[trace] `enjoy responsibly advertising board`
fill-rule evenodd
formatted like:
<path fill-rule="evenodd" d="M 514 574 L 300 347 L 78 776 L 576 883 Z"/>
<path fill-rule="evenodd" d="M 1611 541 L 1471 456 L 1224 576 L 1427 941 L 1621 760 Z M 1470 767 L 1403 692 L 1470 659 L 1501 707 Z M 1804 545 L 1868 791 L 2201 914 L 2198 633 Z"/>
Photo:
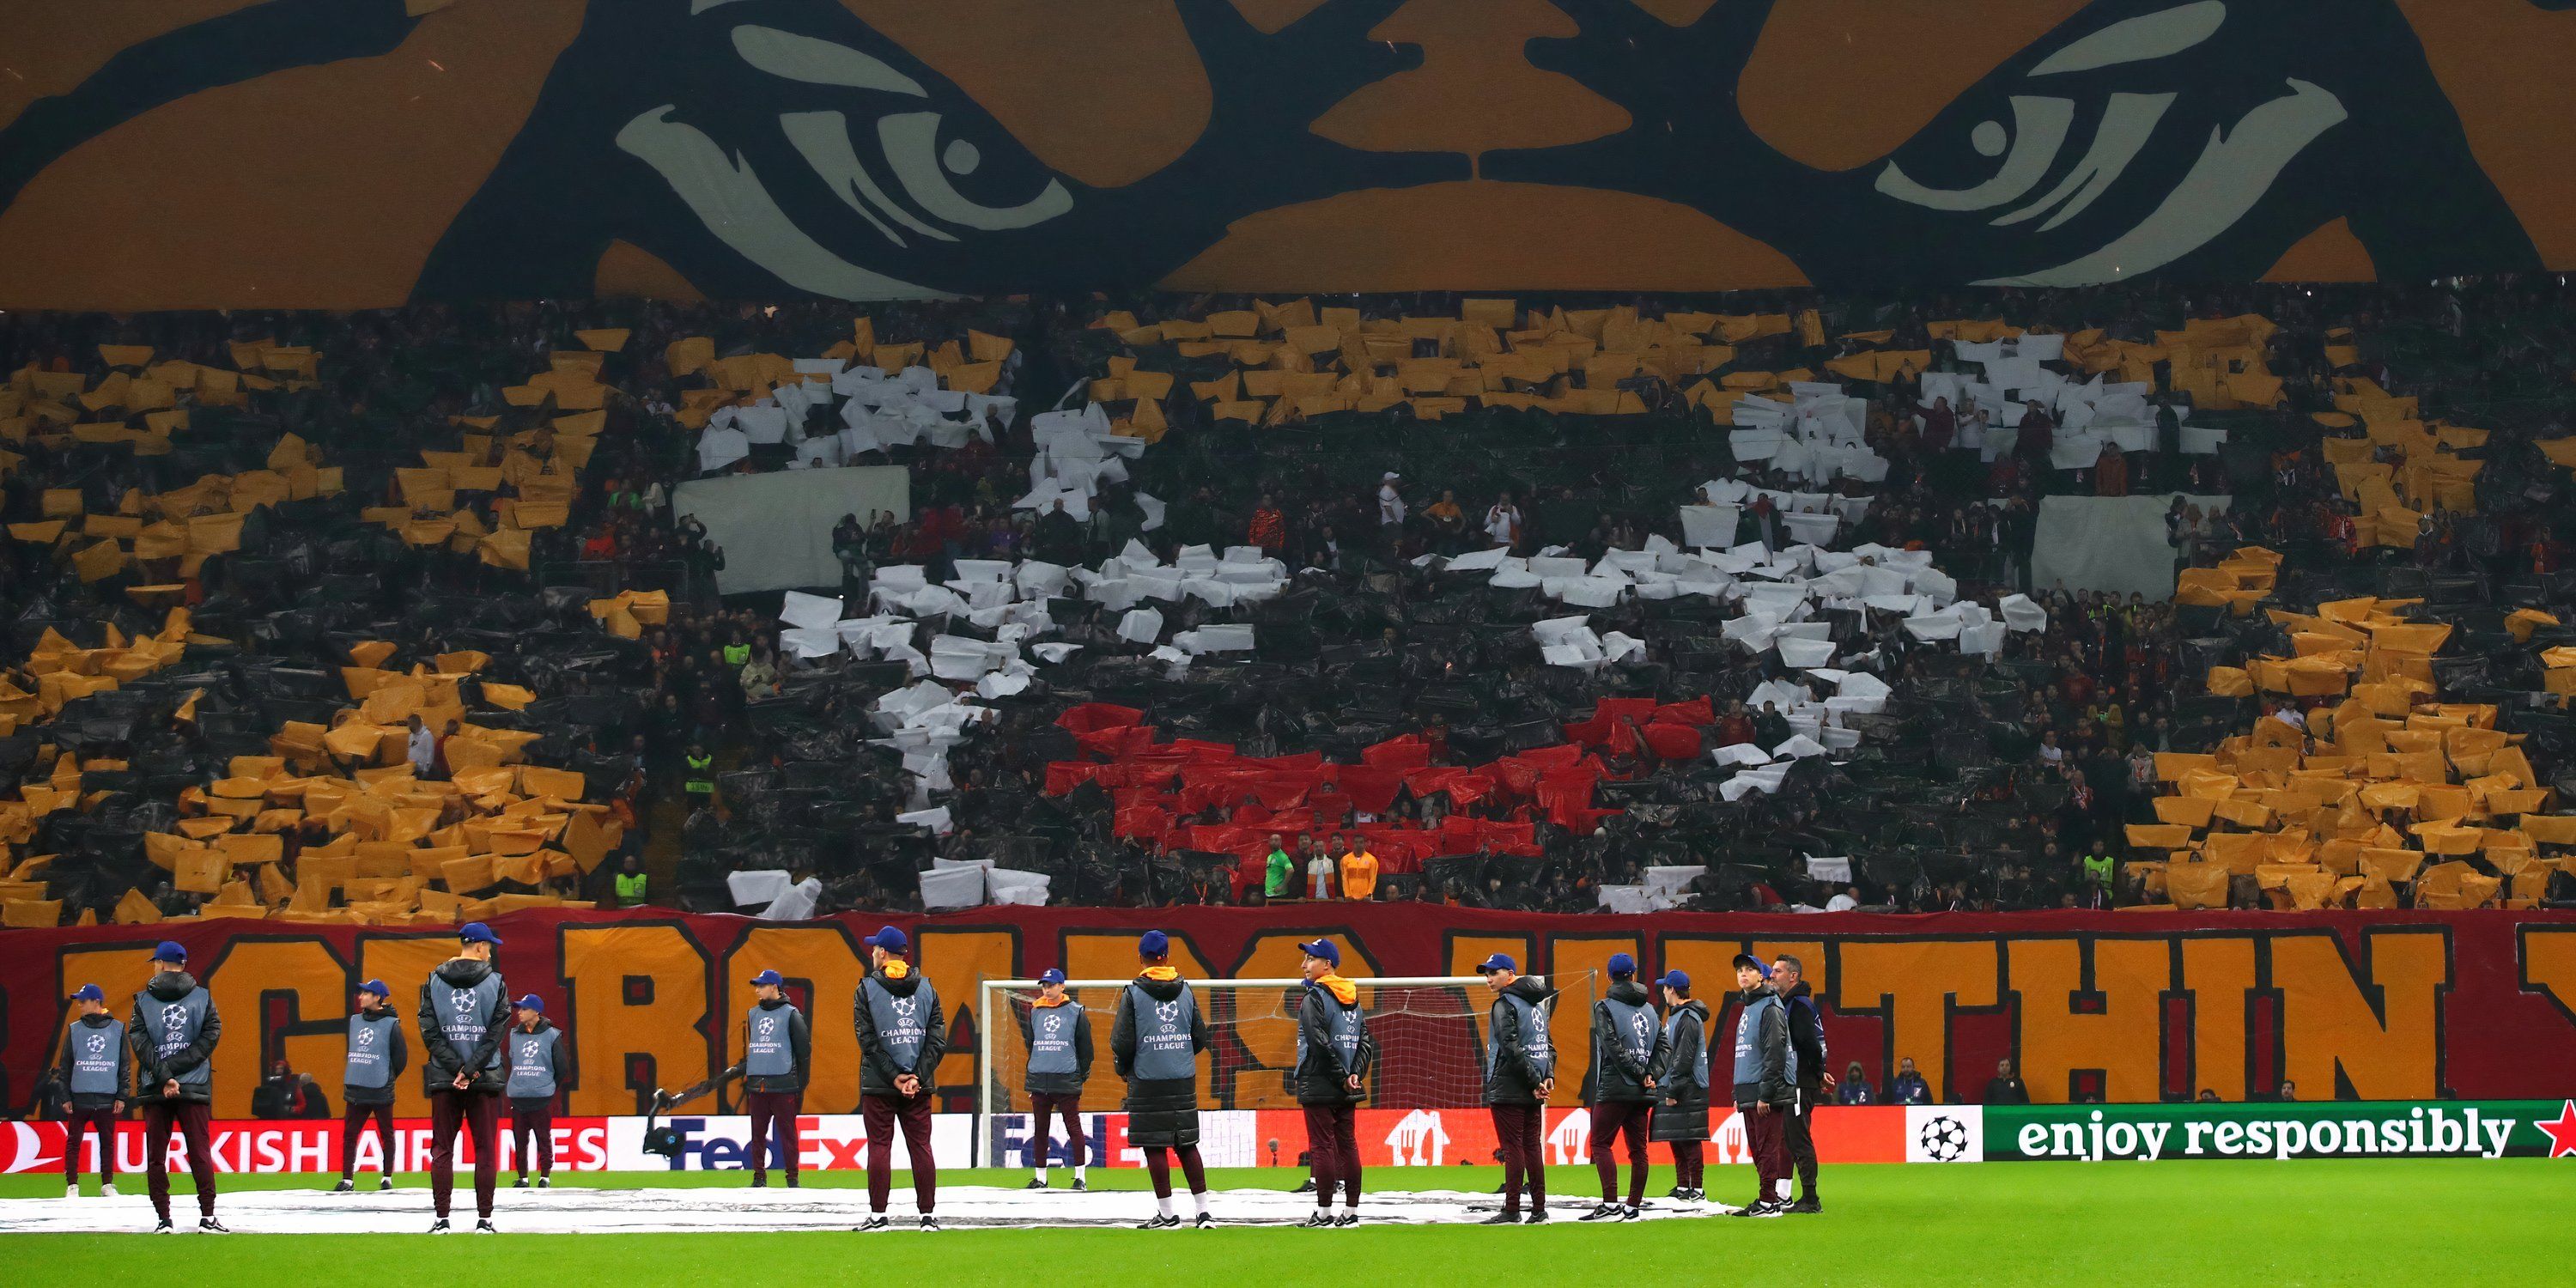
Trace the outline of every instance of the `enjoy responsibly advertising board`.
<path fill-rule="evenodd" d="M 2560 1157 L 2576 1155 L 2576 1101 L 2519 1101 L 2234 1103 L 1994 1106 L 1983 1109 L 1985 1161 L 2217 1159 L 2291 1159 L 2397 1157 Z"/>

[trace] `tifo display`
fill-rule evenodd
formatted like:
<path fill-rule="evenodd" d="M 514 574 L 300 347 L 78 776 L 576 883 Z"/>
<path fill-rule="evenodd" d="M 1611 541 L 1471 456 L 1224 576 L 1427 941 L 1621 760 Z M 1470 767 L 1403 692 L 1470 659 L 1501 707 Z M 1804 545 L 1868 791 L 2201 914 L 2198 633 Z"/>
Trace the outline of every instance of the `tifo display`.
<path fill-rule="evenodd" d="M 1170 0 L 1097 6 L 999 0 L 234 0 L 169 6 L 1 6 L 0 408 L 0 1288 L 92 1288 L 99 1274 L 258 1288 L 376 1263 L 489 1274 L 476 1234 L 585 1235 L 513 1246 L 560 1277 L 686 1288 L 724 1277 L 1003 1280 L 1188 1260 L 1194 1281 L 1623 1282 L 1697 1266 L 1755 1283 L 2548 1281 L 2576 1256 L 2549 1187 L 2576 1140 L 2576 112 L 2576 0 Z"/>

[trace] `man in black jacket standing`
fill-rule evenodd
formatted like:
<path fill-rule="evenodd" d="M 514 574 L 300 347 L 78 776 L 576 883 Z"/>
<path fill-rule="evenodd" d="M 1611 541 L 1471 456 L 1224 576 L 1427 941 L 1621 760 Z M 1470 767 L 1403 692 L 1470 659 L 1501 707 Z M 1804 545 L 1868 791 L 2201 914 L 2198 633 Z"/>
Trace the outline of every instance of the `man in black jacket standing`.
<path fill-rule="evenodd" d="M 1604 998 L 1595 1004 L 1592 1020 L 1594 1089 L 1590 1111 L 1590 1152 L 1603 1189 L 1603 1199 L 1583 1220 L 1633 1220 L 1639 1218 L 1648 1170 L 1648 1145 L 1653 1105 L 1669 1054 L 1654 1008 L 1654 999 L 1635 980 L 1637 965 L 1632 955 L 1614 954 L 1606 965 L 1612 982 Z M 1624 1133 L 1631 1176 L 1625 1204 L 1619 1199 L 1616 1146 Z"/>
<path fill-rule="evenodd" d="M 1751 954 L 1738 954 L 1733 960 L 1741 1005 L 1736 1032 L 1732 1077 L 1735 1105 L 1744 1125 L 1760 1185 L 1756 1200 L 1737 1214 L 1750 1217 L 1778 1217 L 1788 1208 L 1789 1170 L 1782 1123 L 1797 1101 L 1795 1054 L 1789 1040 L 1786 1013 L 1777 994 L 1770 988 L 1768 967 Z"/>
<path fill-rule="evenodd" d="M 890 1195 L 894 1135 L 899 1125 L 909 1154 L 921 1230 L 940 1230 L 935 1213 L 937 1174 L 932 1138 L 932 1081 L 947 1044 L 946 1022 L 934 986 L 904 958 L 909 939 L 901 929 L 887 925 L 864 941 L 871 951 L 872 969 L 858 988 L 854 1004 L 854 1025 L 862 1056 L 861 1101 L 869 1143 L 867 1171 L 871 1215 L 860 1232 L 882 1231 L 891 1227 L 886 1211 Z"/>
<path fill-rule="evenodd" d="M 352 1193 L 359 1145 L 371 1120 L 376 1124 L 381 1151 L 379 1190 L 390 1190 L 397 1163 L 393 1111 L 395 1081 L 408 1067 L 408 1052 L 399 1021 L 387 1005 L 389 990 L 381 980 L 368 980 L 358 991 L 355 1010 L 349 1020 L 344 1073 L 344 1115 L 341 1159 L 343 1172 L 334 1192 Z"/>
<path fill-rule="evenodd" d="M 418 1019 L 425 1052 L 423 1074 L 431 1112 L 431 1175 L 435 1218 L 430 1234 L 447 1234 L 454 1178 L 456 1139 L 461 1129 L 471 1131 L 479 1233 L 496 1233 L 491 1221 L 499 1156 L 499 1103 L 505 1086 L 501 1045 L 511 1021 L 510 998 L 490 959 L 502 940 L 480 921 L 460 927 L 458 955 L 436 968 L 420 988 Z"/>
<path fill-rule="evenodd" d="M 1142 1151 L 1157 1199 L 1158 1214 L 1139 1226 L 1145 1229 L 1175 1229 L 1182 1223 L 1174 1211 L 1169 1154 L 1177 1154 L 1197 1208 L 1196 1226 L 1212 1228 L 1203 1163 L 1198 1148 L 1197 1055 L 1210 1047 L 1211 1033 L 1190 989 L 1169 961 L 1169 938 L 1164 932 L 1152 929 L 1139 937 L 1140 974 L 1120 992 L 1111 1041 L 1114 1069 L 1129 1084 L 1125 1101 L 1130 1143 Z"/>
<path fill-rule="evenodd" d="M 1041 992 L 1033 1004 L 1025 1036 L 1028 1046 L 1022 1089 L 1031 1097 L 1033 1175 L 1027 1189 L 1038 1190 L 1048 1188 L 1051 1122 L 1061 1116 L 1066 1131 L 1068 1162 L 1073 1171 L 1073 1191 L 1086 1190 L 1087 1143 L 1080 1118 L 1082 1092 L 1094 1059 L 1094 1040 L 1086 1008 L 1067 994 L 1063 970 L 1050 968 L 1040 976 Z"/>
<path fill-rule="evenodd" d="M 1299 1004 L 1299 1029 L 1293 1085 L 1305 1119 L 1317 1206 L 1303 1227 L 1356 1226 L 1362 1179 L 1354 1114 L 1376 1051 L 1359 1002 L 1358 985 L 1337 975 L 1340 951 L 1332 941 L 1320 939 L 1300 944 L 1305 989 Z M 1336 1219 L 1329 1210 L 1337 1187 L 1345 1194 L 1345 1213 Z"/>
<path fill-rule="evenodd" d="M 742 1076 L 750 1129 L 752 1187 L 767 1186 L 767 1167 L 774 1151 L 787 1188 L 799 1188 L 800 1147 L 797 1120 L 810 1069 L 811 1037 L 807 1018 L 784 995 L 784 977 L 774 969 L 763 969 L 751 979 L 756 1002 L 746 1016 L 744 1058 L 719 1076 L 719 1080 Z"/>
<path fill-rule="evenodd" d="M 1675 1160 L 1676 1186 L 1667 1197 L 1694 1202 L 1704 1199 L 1704 1145 L 1709 1136 L 1710 1058 L 1706 1042 L 1708 1015 L 1704 1004 L 1690 999 L 1691 981 L 1687 974 L 1675 968 L 1659 981 L 1667 1013 L 1663 1029 L 1667 1053 L 1666 1072 L 1656 1089 L 1661 1098 L 1653 1119 L 1653 1139 L 1670 1143 Z"/>
<path fill-rule="evenodd" d="M 221 1038 L 221 1022 L 209 993 L 185 969 L 187 950 L 177 942 L 163 941 L 154 951 L 152 978 L 136 996 L 126 1035 L 137 1069 L 135 1102 L 140 1106 L 146 1131 L 146 1185 L 158 1218 L 156 1232 L 171 1233 L 168 1163 L 169 1136 L 175 1126 L 185 1141 L 201 1214 L 198 1229 L 206 1233 L 228 1233 L 215 1216 L 215 1160 L 210 1142 L 212 1053 Z"/>
<path fill-rule="evenodd" d="M 1986 1085 L 1983 1104 L 2026 1105 L 2032 1103 L 2026 1083 L 2017 1075 L 2011 1058 L 2006 1057 L 1998 1060 L 1996 1074 Z"/>
<path fill-rule="evenodd" d="M 1496 952 L 1477 967 L 1495 998 L 1490 1008 L 1483 1094 L 1490 1111 L 1504 1169 L 1504 1206 L 1481 1224 L 1513 1224 L 1522 1222 L 1520 1206 L 1525 1182 L 1530 1200 L 1528 1224 L 1547 1221 L 1542 1136 L 1543 1107 L 1554 1086 L 1554 1053 L 1548 1030 L 1548 1007 L 1556 994 L 1537 980 L 1521 978 L 1511 957 Z"/>
<path fill-rule="evenodd" d="M 1802 1189 L 1802 1196 L 1785 1210 L 1790 1214 L 1813 1214 L 1821 1211 L 1817 1187 L 1817 1160 L 1812 1131 L 1813 1113 L 1837 1084 L 1827 1069 L 1827 1049 L 1818 1010 L 1810 988 L 1802 979 L 1802 963 L 1794 956 L 1783 954 L 1775 959 L 1772 970 L 1773 989 L 1781 996 L 1786 1011 L 1790 1041 L 1796 1057 L 1798 1100 L 1783 1125 L 1786 1148 Z"/>
<path fill-rule="evenodd" d="M 127 1027 L 110 1015 L 101 986 L 90 982 L 71 995 L 77 1012 L 67 1031 L 55 1076 L 69 1098 L 64 1163 L 68 1197 L 79 1198 L 80 1157 L 85 1137 L 95 1130 L 103 1197 L 118 1198 L 115 1182 L 117 1122 L 126 1105 L 128 1077 Z"/>

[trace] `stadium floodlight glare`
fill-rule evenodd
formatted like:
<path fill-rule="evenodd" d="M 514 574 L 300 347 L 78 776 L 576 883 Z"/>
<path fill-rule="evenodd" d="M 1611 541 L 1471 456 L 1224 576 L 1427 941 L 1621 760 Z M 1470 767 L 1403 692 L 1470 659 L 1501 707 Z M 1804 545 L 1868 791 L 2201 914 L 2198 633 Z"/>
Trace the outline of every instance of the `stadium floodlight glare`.
<path fill-rule="evenodd" d="M 1380 1051 L 1363 1106 L 1384 1109 L 1472 1109 L 1482 1104 L 1484 1029 L 1493 998 L 1481 976 L 1356 978 L 1369 1030 Z M 1298 1003 L 1305 982 L 1299 978 L 1189 979 L 1212 1032 L 1211 1050 L 1201 1057 L 1200 1102 L 1202 1110 L 1293 1109 Z M 989 1160 L 994 1153 L 996 1116 L 1029 1112 L 1030 1103 L 1022 1086 L 1032 1005 L 1042 985 L 1034 979 L 982 980 L 978 997 L 978 1155 Z M 1121 979 L 1069 979 L 1065 990 L 1090 1013 L 1095 1056 L 1081 1106 L 1086 1113 L 1116 1111 L 1126 1090 L 1115 1074 L 1109 1044 L 1120 990 L 1132 981 Z M 1591 971 L 1551 981 L 1561 991 L 1548 1010 L 1554 1015 L 1584 1015 L 1593 1004 Z"/>

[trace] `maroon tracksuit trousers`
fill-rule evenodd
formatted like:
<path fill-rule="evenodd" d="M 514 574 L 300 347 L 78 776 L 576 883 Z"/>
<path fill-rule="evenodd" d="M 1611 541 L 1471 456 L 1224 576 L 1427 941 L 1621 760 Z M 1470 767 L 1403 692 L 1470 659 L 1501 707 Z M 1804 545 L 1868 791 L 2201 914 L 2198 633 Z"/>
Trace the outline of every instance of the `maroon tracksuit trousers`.
<path fill-rule="evenodd" d="M 1031 1145 L 1036 1167 L 1043 1168 L 1049 1164 L 1050 1123 L 1060 1116 L 1067 1141 L 1067 1164 L 1080 1169 L 1087 1164 L 1087 1143 L 1080 1117 L 1081 1096 L 1077 1093 L 1055 1094 L 1031 1092 L 1033 1126 Z"/>
<path fill-rule="evenodd" d="M 1632 1207 L 1642 1204 L 1648 1171 L 1648 1149 L 1652 1111 L 1651 1102 L 1618 1102 L 1597 1103 L 1590 1110 L 1590 1153 L 1601 1183 L 1604 1203 L 1618 1203 L 1618 1162 L 1614 1149 L 1621 1134 L 1625 1133 L 1627 1159 L 1632 1172 L 1625 1202 Z"/>
<path fill-rule="evenodd" d="M 488 1219 L 493 1211 L 500 1148 L 498 1134 L 500 1095 L 496 1092 L 443 1090 L 430 1093 L 432 1134 L 430 1166 L 435 1215 L 444 1220 L 450 1213 L 457 1139 L 460 1129 L 470 1130 L 478 1217 Z"/>
<path fill-rule="evenodd" d="M 893 1163 L 893 1136 L 898 1123 L 913 1160 L 912 1174 L 918 1211 L 924 1215 L 934 1212 L 937 1176 L 932 1147 L 933 1108 L 928 1094 L 909 1098 L 898 1095 L 862 1094 L 862 1112 L 868 1140 L 867 1173 L 871 1214 L 884 1214 L 888 1204 Z"/>
<path fill-rule="evenodd" d="M 776 1162 L 784 1174 L 786 1187 L 798 1187 L 800 1144 L 797 1116 L 801 1111 L 801 1092 L 752 1092 L 746 1092 L 746 1106 L 750 1119 L 751 1163 L 756 1183 L 764 1184 L 774 1148 Z"/>
<path fill-rule="evenodd" d="M 210 1140 L 211 1108 L 208 1104 L 179 1101 L 163 1101 L 142 1106 L 146 1137 L 145 1167 L 148 1191 L 157 1215 L 165 1221 L 170 1219 L 170 1191 L 167 1154 L 170 1134 L 175 1126 L 183 1136 L 202 1217 L 215 1215 L 215 1162 Z"/>
<path fill-rule="evenodd" d="M 1171 1147 L 1141 1146 L 1152 1189 L 1159 1200 L 1173 1196 L 1171 1177 L 1172 1156 L 1177 1154 L 1185 1181 L 1193 1195 L 1205 1193 L 1207 1188 L 1202 1157 L 1196 1145 Z"/>
<path fill-rule="evenodd" d="M 1519 1214 L 1525 1185 L 1532 1210 L 1545 1210 L 1545 1167 L 1542 1149 L 1542 1109 L 1536 1105 L 1494 1104 L 1489 1107 L 1504 1171 L 1504 1213 Z"/>
<path fill-rule="evenodd" d="M 344 1108 L 341 1158 L 343 1179 L 353 1179 L 358 1149 L 370 1121 L 376 1125 L 382 1152 L 380 1173 L 389 1177 L 397 1170 L 393 1112 L 392 1103 L 374 1104 L 349 1103 Z"/>
<path fill-rule="evenodd" d="M 1790 1165 L 1785 1136 L 1785 1125 L 1789 1109 L 1784 1106 L 1770 1106 L 1766 1112 L 1760 1105 L 1739 1106 L 1738 1112 L 1745 1126 L 1749 1150 L 1756 1168 L 1761 1199 L 1788 1202 Z"/>
<path fill-rule="evenodd" d="M 89 1108 L 73 1107 L 68 1117 L 64 1164 L 67 1184 L 77 1185 L 80 1175 L 80 1157 L 85 1135 L 94 1129 L 97 1136 L 100 1162 L 99 1170 L 103 1183 L 113 1184 L 116 1172 L 115 1154 L 118 1118 L 113 1104 Z"/>
<path fill-rule="evenodd" d="M 1356 1209 L 1360 1201 L 1362 1172 L 1355 1127 L 1355 1107 L 1349 1104 L 1303 1106 L 1303 1112 L 1318 1208 L 1329 1207 L 1337 1186 L 1345 1193 L 1347 1208 Z"/>

